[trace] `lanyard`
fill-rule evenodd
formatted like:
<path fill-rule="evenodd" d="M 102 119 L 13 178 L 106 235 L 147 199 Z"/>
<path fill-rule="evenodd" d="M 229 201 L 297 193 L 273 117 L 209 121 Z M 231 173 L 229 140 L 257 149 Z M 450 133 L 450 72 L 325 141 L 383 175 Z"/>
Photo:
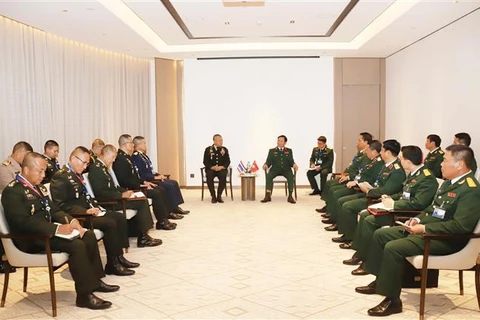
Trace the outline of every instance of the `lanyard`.
<path fill-rule="evenodd" d="M 37 194 L 40 198 L 45 209 L 45 217 L 50 223 L 51 221 L 51 213 L 50 215 L 51 206 L 50 208 L 48 197 L 45 196 L 40 193 L 32 184 L 19 174 L 17 174 L 16 179 L 16 180 L 20 182 L 25 186 Z"/>

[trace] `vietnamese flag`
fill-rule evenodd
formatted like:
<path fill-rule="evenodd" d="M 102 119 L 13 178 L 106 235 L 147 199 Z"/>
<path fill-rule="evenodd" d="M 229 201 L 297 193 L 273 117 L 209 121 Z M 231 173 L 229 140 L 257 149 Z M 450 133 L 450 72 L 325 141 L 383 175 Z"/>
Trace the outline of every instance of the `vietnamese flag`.
<path fill-rule="evenodd" d="M 254 161 L 252 165 L 250 170 L 251 170 L 252 173 L 254 173 L 259 170 L 259 168 L 257 164 L 256 165 L 256 161 Z"/>

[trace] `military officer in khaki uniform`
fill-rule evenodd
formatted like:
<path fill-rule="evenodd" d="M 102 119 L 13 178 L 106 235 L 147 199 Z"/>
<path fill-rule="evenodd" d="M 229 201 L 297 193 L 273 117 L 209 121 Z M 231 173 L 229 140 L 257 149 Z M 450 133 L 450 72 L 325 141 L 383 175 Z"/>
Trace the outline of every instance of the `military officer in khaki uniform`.
<path fill-rule="evenodd" d="M 441 163 L 443 162 L 444 152 L 440 147 L 441 143 L 441 138 L 437 135 L 431 134 L 426 137 L 425 148 L 429 151 L 424 160 L 424 164 L 425 168 L 429 169 L 434 175 L 436 177 L 442 179 L 441 168 Z"/>
<path fill-rule="evenodd" d="M 97 241 L 93 232 L 82 228 L 78 221 L 58 208 L 49 198 L 47 189 L 41 184 L 47 166 L 43 156 L 34 152 L 25 155 L 21 174 L 17 175 L 16 180 L 12 181 L 2 194 L 2 204 L 4 208 L 6 218 L 13 233 L 41 234 L 50 237 L 51 250 L 69 253 L 69 269 L 75 283 L 76 301 L 76 306 L 92 309 L 107 309 L 113 304 L 96 296 L 93 292 L 111 292 L 119 290 L 119 286 L 109 285 L 100 280 L 105 276 L 102 266 Z M 45 251 L 45 243 L 41 240 L 19 239 L 15 241 L 20 250 L 30 253 L 37 253 Z M 63 239 L 55 235 L 69 235 L 74 229 L 78 230 L 80 237 L 72 240 Z"/>
<path fill-rule="evenodd" d="M 321 191 L 315 178 L 319 173 L 320 175 L 321 186 L 322 190 L 325 186 L 328 174 L 332 172 L 332 168 L 334 160 L 334 153 L 332 148 L 328 148 L 326 144 L 327 140 L 325 136 L 320 136 L 317 140 L 317 147 L 314 147 L 310 158 L 310 168 L 307 172 L 307 176 L 311 187 L 313 191 L 309 195 L 320 195 Z"/>
<path fill-rule="evenodd" d="M 346 183 L 354 179 L 358 172 L 363 166 L 365 161 L 367 161 L 367 156 L 365 152 L 371 143 L 373 139 L 372 135 L 367 132 L 363 132 L 359 134 L 356 146 L 357 150 L 357 154 L 353 158 L 351 162 L 347 168 L 343 172 L 339 179 L 333 179 L 326 181 L 325 185 L 322 189 L 321 199 L 326 201 L 327 197 L 329 193 L 330 189 Z M 328 219 L 329 214 L 327 214 L 326 205 L 322 208 L 315 210 L 320 213 L 325 213 L 323 216 Z"/>
<path fill-rule="evenodd" d="M 60 168 L 59 163 L 57 159 L 59 152 L 59 145 L 56 141 L 52 140 L 47 140 L 44 145 L 44 152 L 43 156 L 47 162 L 47 169 L 45 173 L 45 177 L 42 182 L 42 184 L 50 183 L 53 176 Z"/>
<path fill-rule="evenodd" d="M 213 137 L 213 144 L 205 149 L 203 158 L 203 162 L 205 169 L 207 184 L 212 198 L 211 203 L 223 203 L 222 194 L 226 186 L 226 180 L 230 163 L 229 150 L 223 146 L 223 137 L 219 134 L 215 134 Z M 213 180 L 216 176 L 219 180 L 217 193 L 215 193 Z"/>
<path fill-rule="evenodd" d="M 20 141 L 14 145 L 12 153 L 0 166 L 0 195 L 4 189 L 11 181 L 15 179 L 16 175 L 21 172 L 21 165 L 26 154 L 33 151 L 33 149 L 30 144 L 24 141 Z M 1 257 L 5 252 L 2 244 L 0 240 L 0 273 L 4 273 L 7 266 L 7 264 L 1 261 Z M 14 267 L 10 267 L 10 273 L 17 271 Z"/>
<path fill-rule="evenodd" d="M 470 147 L 459 145 L 452 145 L 447 147 L 442 165 L 442 175 L 446 180 L 438 190 L 431 205 L 421 214 L 407 222 L 407 227 L 381 228 L 375 231 L 366 265 L 366 271 L 376 276 L 376 280 L 368 285 L 355 288 L 356 292 L 364 294 L 378 294 L 386 297 L 380 304 L 368 310 L 368 314 L 374 316 L 384 316 L 402 312 L 402 304 L 400 297 L 405 257 L 423 254 L 425 241 L 422 236 L 423 233 L 436 234 L 448 234 L 459 235 L 472 233 L 480 217 L 480 190 L 478 181 L 474 177 L 471 168 L 473 161 L 473 152 Z M 430 255 L 447 255 L 461 250 L 466 244 L 467 240 L 458 241 L 446 240 L 432 240 L 430 246 Z"/>
<path fill-rule="evenodd" d="M 293 168 L 295 172 L 299 169 L 295 163 L 293 155 L 293 150 L 285 147 L 286 143 L 288 140 L 284 134 L 277 137 L 277 147 L 270 149 L 265 163 L 263 166 L 264 170 L 270 169 L 266 175 L 266 191 L 265 198 L 261 202 L 263 203 L 271 201 L 271 195 L 273 187 L 273 179 L 277 176 L 283 176 L 287 179 L 288 185 L 288 192 L 289 192 L 287 200 L 290 203 L 296 203 L 292 196 L 293 190 L 293 174 L 291 168 Z"/>
<path fill-rule="evenodd" d="M 438 183 L 436 178 L 422 163 L 422 152 L 420 148 L 416 146 L 403 146 L 399 156 L 402 166 L 407 174 L 407 178 L 403 185 L 403 191 L 390 196 L 382 195 L 382 204 L 384 208 L 395 210 L 423 210 L 430 205 L 438 187 Z M 363 210 L 360 215 L 360 219 L 351 246 L 344 244 L 340 244 L 341 248 L 348 249 L 350 248 L 356 250 L 352 258 L 344 261 L 344 264 L 351 265 L 362 263 L 358 268 L 352 271 L 352 275 L 363 275 L 367 274 L 364 268 L 366 260 L 368 257 L 368 250 L 375 230 L 390 223 L 390 215 L 375 216 L 370 214 L 368 210 Z"/>
<path fill-rule="evenodd" d="M 322 220 L 322 223 L 332 224 L 324 229 L 328 231 L 337 231 L 338 214 L 341 210 L 344 200 L 352 198 L 345 198 L 350 195 L 354 195 L 362 193 L 357 184 L 366 182 L 370 184 L 374 183 L 379 173 L 384 165 L 382 158 L 380 155 L 382 144 L 377 140 L 373 140 L 365 152 L 366 156 L 363 160 L 356 176 L 345 184 L 339 184 L 331 188 L 326 198 L 326 203 L 327 211 L 329 214 L 328 218 Z"/>
<path fill-rule="evenodd" d="M 352 241 L 357 225 L 357 216 L 360 211 L 367 208 L 368 204 L 367 198 L 379 198 L 383 195 L 392 195 L 402 190 L 403 183 L 406 177 L 405 172 L 401 166 L 400 161 L 397 157 L 400 151 L 400 143 L 392 139 L 384 141 L 382 146 L 381 155 L 384 165 L 379 173 L 373 186 L 369 182 L 358 183 L 358 186 L 362 192 L 351 196 L 347 196 L 339 199 L 339 203 L 342 203 L 341 209 L 338 213 L 338 220 L 337 225 L 340 236 L 332 239 L 332 241 L 340 243 Z"/>

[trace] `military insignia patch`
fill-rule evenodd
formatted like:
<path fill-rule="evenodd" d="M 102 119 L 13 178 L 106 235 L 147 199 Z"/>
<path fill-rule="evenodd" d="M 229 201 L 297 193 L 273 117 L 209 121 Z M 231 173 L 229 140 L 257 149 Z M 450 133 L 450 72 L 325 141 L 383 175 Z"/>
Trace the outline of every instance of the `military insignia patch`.
<path fill-rule="evenodd" d="M 6 160 L 2 163 L 4 166 L 8 166 L 11 165 L 11 161 L 7 160 Z"/>
<path fill-rule="evenodd" d="M 33 203 L 31 206 L 31 210 L 30 213 L 32 216 L 35 212 L 35 207 Z"/>
<path fill-rule="evenodd" d="M 455 198 L 456 197 L 456 193 L 450 192 L 446 195 L 449 197 Z"/>
<path fill-rule="evenodd" d="M 431 174 L 431 173 L 428 169 L 424 169 L 423 172 L 425 176 L 430 176 Z"/>
<path fill-rule="evenodd" d="M 222 148 L 220 152 L 222 156 L 226 153 L 224 148 Z"/>
<path fill-rule="evenodd" d="M 467 183 L 469 187 L 475 187 L 477 186 L 474 180 L 470 177 L 469 177 L 465 180 L 467 180 Z"/>
<path fill-rule="evenodd" d="M 394 164 L 394 168 L 398 170 L 399 168 L 400 170 L 400 165 L 398 164 Z"/>

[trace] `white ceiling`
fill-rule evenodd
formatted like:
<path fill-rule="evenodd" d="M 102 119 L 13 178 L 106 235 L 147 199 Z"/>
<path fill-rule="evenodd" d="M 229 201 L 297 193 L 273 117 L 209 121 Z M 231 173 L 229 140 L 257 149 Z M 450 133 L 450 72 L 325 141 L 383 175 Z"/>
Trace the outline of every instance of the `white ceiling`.
<path fill-rule="evenodd" d="M 358 1 L 336 29 L 332 27 L 349 5 L 350 0 L 309 0 L 299 1 L 265 0 L 264 6 L 252 7 L 225 7 L 221 0 L 113 0 L 79 0 L 75 2 L 55 0 L 48 1 L 36 0 L 0 0 L 0 14 L 26 24 L 51 33 L 97 47 L 142 58 L 162 57 L 180 59 L 194 57 L 271 56 L 321 55 L 372 57 L 386 57 L 480 7 L 480 0 L 435 0 L 395 0 Z M 168 2 L 177 14 L 177 22 L 167 8 L 163 2 Z M 331 36 L 323 36 L 333 29 Z M 182 23 L 187 34 L 181 28 Z"/>

